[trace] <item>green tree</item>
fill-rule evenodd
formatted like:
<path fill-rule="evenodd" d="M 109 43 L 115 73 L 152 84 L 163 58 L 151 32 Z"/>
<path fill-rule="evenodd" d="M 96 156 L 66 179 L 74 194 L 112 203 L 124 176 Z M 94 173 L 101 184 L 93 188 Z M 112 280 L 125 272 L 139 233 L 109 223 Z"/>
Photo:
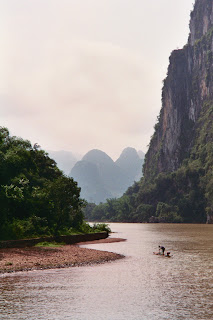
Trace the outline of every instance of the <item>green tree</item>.
<path fill-rule="evenodd" d="M 0 239 L 9 238 L 15 238 L 45 234 L 59 233 L 72 227 L 80 229 L 83 222 L 83 216 L 82 209 L 84 205 L 84 201 L 80 197 L 80 189 L 75 181 L 71 178 L 66 177 L 57 167 L 55 161 L 49 158 L 48 154 L 44 151 L 36 144 L 32 147 L 30 142 L 10 135 L 8 129 L 0 127 L 0 205 L 1 209 L 0 214 Z"/>

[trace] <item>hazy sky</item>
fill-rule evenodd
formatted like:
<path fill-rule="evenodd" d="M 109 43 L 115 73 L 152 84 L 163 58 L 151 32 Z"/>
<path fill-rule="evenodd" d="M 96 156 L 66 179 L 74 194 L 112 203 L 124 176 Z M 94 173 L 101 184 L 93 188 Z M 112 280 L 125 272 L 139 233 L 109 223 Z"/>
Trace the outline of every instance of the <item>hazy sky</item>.
<path fill-rule="evenodd" d="M 195 0 L 0 0 L 0 126 L 6 126 L 12 134 L 29 140 L 33 143 L 39 143 L 43 149 L 72 151 L 83 154 L 94 148 L 102 150 L 115 159 L 125 147 L 129 146 L 146 151 L 161 104 L 161 96 L 162 80 L 165 78 L 171 51 L 182 47 L 187 41 L 189 30 L 189 17 Z"/>

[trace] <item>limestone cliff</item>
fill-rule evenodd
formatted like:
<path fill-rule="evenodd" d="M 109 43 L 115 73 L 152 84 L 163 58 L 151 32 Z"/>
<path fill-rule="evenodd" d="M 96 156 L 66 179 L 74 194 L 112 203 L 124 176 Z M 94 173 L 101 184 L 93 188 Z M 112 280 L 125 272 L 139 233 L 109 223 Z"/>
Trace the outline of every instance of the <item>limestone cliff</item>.
<path fill-rule="evenodd" d="M 213 101 L 213 0 L 197 0 L 191 13 L 190 32 L 188 43 L 183 49 L 173 51 L 170 57 L 170 62 L 167 76 L 164 82 L 162 93 L 162 108 L 160 113 L 159 120 L 155 127 L 155 132 L 151 140 L 149 149 L 147 153 L 144 168 L 144 175 L 147 180 L 161 172 L 171 172 L 177 170 L 180 166 L 185 158 L 189 156 L 195 141 L 198 124 L 202 109 L 204 108 L 205 104 Z"/>
<path fill-rule="evenodd" d="M 190 33 L 187 44 L 183 49 L 173 51 L 170 57 L 170 61 L 167 76 L 164 82 L 162 93 L 162 107 L 148 151 L 145 158 L 144 171 L 144 181 L 148 183 L 163 174 L 173 173 L 170 184 L 173 184 L 176 196 L 172 198 L 172 194 L 168 198 L 163 200 L 163 202 L 176 204 L 178 203 L 180 216 L 182 213 L 179 204 L 188 203 L 185 207 L 187 211 L 191 211 L 190 216 L 182 221 L 203 221 L 205 214 L 208 223 L 213 223 L 213 0 L 196 0 L 193 11 L 191 12 L 190 29 Z M 185 172 L 184 189 L 180 184 L 180 175 L 181 170 Z M 197 216 L 202 212 L 202 219 Z M 158 201 L 162 202 L 162 196 Z M 186 208 L 187 206 L 191 208 L 190 210 Z M 181 196 L 184 200 L 180 201 Z M 173 200 L 179 197 L 179 200 Z"/>

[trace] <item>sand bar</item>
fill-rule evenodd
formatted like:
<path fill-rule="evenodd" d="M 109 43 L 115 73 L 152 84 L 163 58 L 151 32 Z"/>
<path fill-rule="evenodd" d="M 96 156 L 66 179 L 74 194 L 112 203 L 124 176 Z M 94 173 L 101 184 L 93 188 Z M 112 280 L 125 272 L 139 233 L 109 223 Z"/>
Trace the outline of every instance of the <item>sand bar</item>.
<path fill-rule="evenodd" d="M 98 264 L 123 258 L 124 256 L 116 253 L 85 248 L 78 247 L 82 244 L 111 243 L 121 241 L 125 241 L 125 239 L 115 238 L 108 238 L 106 239 L 97 240 L 90 242 L 85 242 L 73 245 L 66 245 L 59 247 L 42 247 L 14 248 L 0 249 L 0 273 L 4 273 L 42 269 L 62 268 L 69 267 Z"/>

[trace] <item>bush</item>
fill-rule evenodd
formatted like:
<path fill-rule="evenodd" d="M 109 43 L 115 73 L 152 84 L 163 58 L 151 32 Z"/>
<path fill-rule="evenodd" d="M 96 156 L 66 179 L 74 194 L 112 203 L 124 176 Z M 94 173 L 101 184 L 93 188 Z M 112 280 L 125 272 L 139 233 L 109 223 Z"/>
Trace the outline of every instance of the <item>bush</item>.
<path fill-rule="evenodd" d="M 93 228 L 93 231 L 98 232 L 104 232 L 104 231 L 108 233 L 111 233 L 111 230 L 108 224 L 102 223 L 97 223 L 99 224 L 94 224 L 92 228 Z"/>

